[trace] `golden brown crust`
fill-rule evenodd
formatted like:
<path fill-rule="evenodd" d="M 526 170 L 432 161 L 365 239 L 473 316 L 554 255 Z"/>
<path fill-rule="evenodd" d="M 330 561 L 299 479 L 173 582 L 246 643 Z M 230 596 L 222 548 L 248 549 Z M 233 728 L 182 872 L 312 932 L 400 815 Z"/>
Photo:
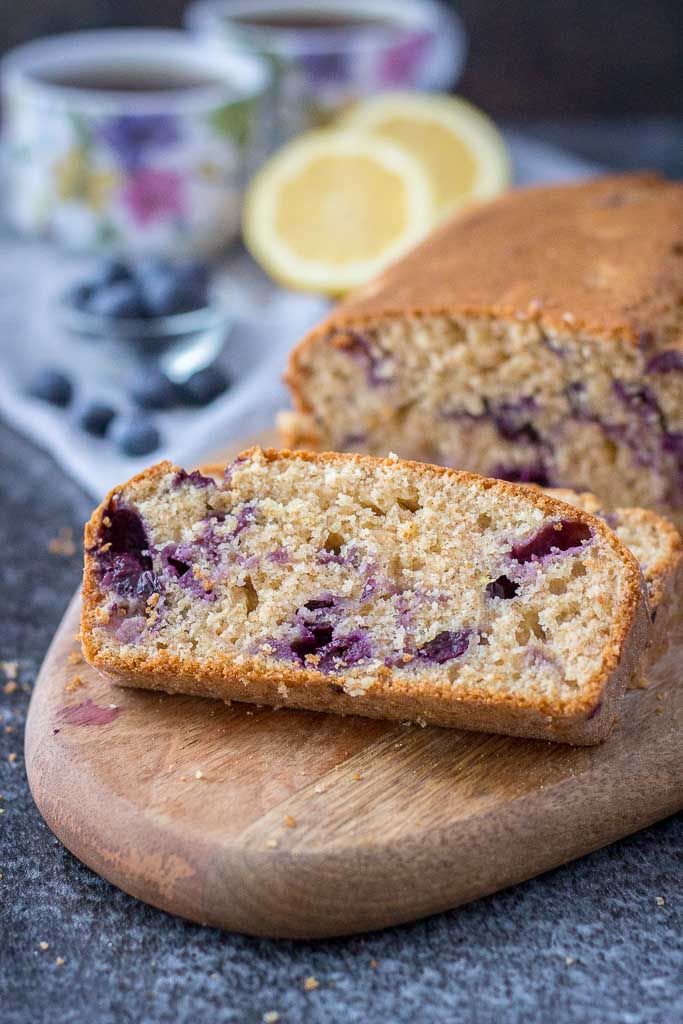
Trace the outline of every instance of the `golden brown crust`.
<path fill-rule="evenodd" d="M 436 315 L 535 320 L 552 330 L 576 330 L 596 338 L 617 338 L 635 344 L 646 335 L 656 341 L 665 328 L 670 329 L 672 308 L 683 294 L 683 186 L 648 172 L 604 177 L 576 184 L 516 190 L 447 221 L 419 246 L 374 281 L 350 295 L 293 350 L 285 376 L 300 410 L 308 411 L 299 376 L 299 356 L 320 335 L 388 318 Z M 683 338 L 668 340 L 667 347 L 683 347 Z"/>
<path fill-rule="evenodd" d="M 99 535 L 100 524 L 111 502 L 123 488 L 114 488 L 94 513 L 87 525 L 82 620 L 82 646 L 87 662 L 126 685 L 300 708 L 358 714 L 381 718 L 414 719 L 437 725 L 493 731 L 579 744 L 599 743 L 611 731 L 620 699 L 649 639 L 650 619 L 642 589 L 640 569 L 634 556 L 602 521 L 583 511 L 523 485 L 494 480 L 446 467 L 360 455 L 251 448 L 239 456 L 241 461 L 259 452 L 267 461 L 292 460 L 329 464 L 348 462 L 364 465 L 410 468 L 414 472 L 440 477 L 447 476 L 487 489 L 494 488 L 525 500 L 548 515 L 568 515 L 587 523 L 618 555 L 626 571 L 625 596 L 614 622 L 611 640 L 605 650 L 600 667 L 573 698 L 559 701 L 486 691 L 485 686 L 454 695 L 452 688 L 404 679 L 387 668 L 380 668 L 367 692 L 355 697 L 336 689 L 354 681 L 339 673 L 334 679 L 312 668 L 272 667 L 265 659 L 255 656 L 247 668 L 227 656 L 211 659 L 180 658 L 167 649 L 149 657 L 129 648 L 114 656 L 104 651 L 98 640 L 96 611 L 100 600 L 97 563 L 91 552 Z M 178 468 L 163 462 L 132 479 L 151 491 L 159 479 Z"/>

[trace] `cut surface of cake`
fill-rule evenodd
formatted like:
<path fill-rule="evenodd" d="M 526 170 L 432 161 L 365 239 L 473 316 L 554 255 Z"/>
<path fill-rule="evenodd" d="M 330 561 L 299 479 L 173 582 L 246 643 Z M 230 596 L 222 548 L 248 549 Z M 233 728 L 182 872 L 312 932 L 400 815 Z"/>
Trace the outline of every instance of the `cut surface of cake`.
<path fill-rule="evenodd" d="M 162 462 L 111 493 L 87 524 L 82 639 L 86 660 L 124 684 L 283 706 L 350 713 L 582 743 L 600 742 L 612 727 L 620 699 L 648 643 L 651 625 L 637 560 L 600 519 L 533 489 L 434 466 L 361 456 L 252 449 L 236 459 L 221 482 Z"/>
<path fill-rule="evenodd" d="M 595 494 L 558 488 L 545 488 L 544 493 L 582 509 L 603 519 L 636 557 L 643 575 L 651 618 L 654 626 L 647 657 L 642 668 L 647 668 L 663 654 L 670 644 L 674 616 L 680 607 L 681 591 L 683 587 L 683 544 L 678 530 L 668 519 L 648 509 L 634 508 L 617 508 L 608 510 Z"/>
<path fill-rule="evenodd" d="M 398 454 L 510 480 L 592 491 L 612 505 L 654 507 L 680 520 L 683 515 L 683 186 L 647 173 L 597 179 L 577 184 L 514 191 L 451 220 L 371 284 L 350 296 L 292 352 L 287 374 L 295 409 L 281 416 L 282 439 L 287 446 Z"/>

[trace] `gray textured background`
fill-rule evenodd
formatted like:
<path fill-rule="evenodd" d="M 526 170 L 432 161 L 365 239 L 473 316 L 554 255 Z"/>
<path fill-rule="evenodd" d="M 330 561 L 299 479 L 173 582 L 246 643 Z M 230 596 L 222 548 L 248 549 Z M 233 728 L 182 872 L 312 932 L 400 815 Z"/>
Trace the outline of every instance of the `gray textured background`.
<path fill-rule="evenodd" d="M 282 1024 L 393 1024 L 399 1022 L 462 1024 L 681 1024 L 683 1017 L 682 891 L 683 871 L 683 816 L 677 816 L 570 865 L 466 907 L 415 924 L 355 938 L 313 943 L 271 942 L 222 933 L 185 923 L 142 905 L 96 877 L 63 849 L 40 819 L 27 789 L 21 752 L 30 687 L 53 632 L 80 576 L 80 558 L 49 554 L 47 543 L 66 525 L 78 536 L 91 502 L 44 455 L 0 424 L 0 658 L 20 661 L 19 688 L 10 696 L 0 691 L 0 809 L 0 1024 L 257 1024 L 267 1010 L 278 1010 Z M 597 159 L 608 155 L 613 166 L 656 165 L 683 173 L 682 123 L 657 121 L 609 130 L 585 126 L 576 135 L 550 127 L 547 133 Z M 314 992 L 304 992 L 303 981 L 313 974 L 321 984 Z M 7 759 L 12 750 L 20 755 L 13 766 Z"/>
<path fill-rule="evenodd" d="M 48 541 L 66 524 L 78 532 L 89 511 L 89 502 L 41 453 L 0 425 L 0 491 L 2 542 L 1 657 L 20 659 L 19 688 L 11 695 L 0 694 L 0 708 L 13 733 L 0 732 L 0 873 L 0 1021 L 4 1024 L 141 1024 L 258 1024 L 266 1010 L 277 1009 L 286 1024 L 367 1024 L 408 1021 L 483 1024 L 679 1024 L 683 1019 L 683 958 L 681 954 L 681 881 L 683 877 L 683 815 L 670 819 L 602 851 L 505 892 L 419 923 L 355 938 L 313 943 L 271 942 L 222 933 L 180 921 L 135 901 L 95 876 L 60 845 L 41 820 L 28 792 L 21 753 L 29 686 L 61 614 L 79 578 L 80 560 L 47 553 Z M 317 990 L 305 993 L 302 982 L 311 974 L 321 982 Z M 14 766 L 7 761 L 11 750 L 20 753 Z"/>

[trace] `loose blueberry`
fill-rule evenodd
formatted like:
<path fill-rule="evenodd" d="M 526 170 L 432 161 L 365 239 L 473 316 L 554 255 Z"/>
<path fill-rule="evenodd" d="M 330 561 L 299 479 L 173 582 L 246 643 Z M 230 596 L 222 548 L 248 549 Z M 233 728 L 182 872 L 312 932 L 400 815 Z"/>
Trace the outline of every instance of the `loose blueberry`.
<path fill-rule="evenodd" d="M 130 280 L 130 271 L 127 265 L 121 261 L 116 259 L 102 259 L 94 271 L 87 279 L 87 284 L 93 292 L 119 282 Z"/>
<path fill-rule="evenodd" d="M 84 282 L 73 286 L 66 294 L 66 302 L 74 308 L 83 311 L 87 310 L 93 294 L 93 289 L 90 283 Z"/>
<path fill-rule="evenodd" d="M 184 308 L 189 310 L 201 308 L 207 305 L 209 300 L 210 271 L 207 264 L 200 261 L 192 260 L 179 264 L 174 267 L 175 278 L 183 297 Z"/>
<path fill-rule="evenodd" d="M 141 286 L 141 295 L 146 315 L 150 317 L 168 317 L 184 310 L 182 293 L 179 289 L 174 279 L 164 273 L 154 276 L 150 275 Z"/>
<path fill-rule="evenodd" d="M 151 418 L 138 414 L 125 418 L 121 417 L 115 422 L 112 437 L 115 442 L 124 453 L 130 456 L 140 456 L 148 454 L 154 451 L 160 446 L 161 440 L 160 433 Z"/>
<path fill-rule="evenodd" d="M 34 375 L 28 386 L 28 392 L 30 396 L 60 407 L 67 407 L 70 403 L 73 396 L 73 386 L 68 376 L 62 372 L 53 368 L 44 368 Z"/>
<path fill-rule="evenodd" d="M 122 280 L 100 288 L 94 291 L 89 301 L 88 308 L 91 313 L 101 316 L 116 318 L 136 318 L 144 315 L 144 305 L 136 282 Z"/>
<path fill-rule="evenodd" d="M 147 260 L 137 266 L 135 270 L 136 279 L 139 284 L 144 305 L 148 316 L 168 316 L 205 307 L 209 300 L 209 271 L 205 264 L 195 261 L 180 263 L 172 263 L 160 260 Z"/>
<path fill-rule="evenodd" d="M 97 401 L 91 401 L 83 407 L 78 418 L 78 424 L 82 429 L 96 437 L 103 437 L 107 432 L 116 414 L 115 410 L 105 403 Z"/>
<path fill-rule="evenodd" d="M 199 371 L 186 380 L 181 387 L 181 393 L 184 400 L 189 404 L 198 406 L 207 405 L 228 389 L 231 382 L 227 375 L 218 366 L 214 365 Z"/>
<path fill-rule="evenodd" d="M 133 401 L 139 406 L 146 409 L 169 409 L 178 404 L 179 396 L 177 388 L 159 368 L 149 367 L 141 371 L 131 383 L 130 392 Z"/>

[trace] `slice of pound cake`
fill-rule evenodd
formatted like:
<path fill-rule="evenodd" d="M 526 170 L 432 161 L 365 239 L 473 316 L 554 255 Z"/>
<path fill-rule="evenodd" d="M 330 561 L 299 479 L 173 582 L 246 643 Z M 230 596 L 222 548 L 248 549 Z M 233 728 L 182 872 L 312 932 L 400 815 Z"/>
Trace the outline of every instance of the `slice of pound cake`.
<path fill-rule="evenodd" d="M 596 495 L 589 492 L 575 492 L 568 489 L 545 489 L 546 494 L 580 508 L 603 519 L 632 552 L 638 561 L 645 581 L 650 613 L 654 628 L 644 668 L 650 665 L 665 652 L 670 643 L 674 617 L 680 605 L 681 588 L 683 584 L 683 548 L 680 534 L 672 522 L 652 511 L 639 508 L 618 508 L 607 511 Z"/>
<path fill-rule="evenodd" d="M 587 744 L 601 741 L 612 727 L 620 698 L 647 644 L 651 625 L 637 560 L 600 519 L 530 488 L 434 466 L 371 457 L 253 449 L 240 456 L 219 481 L 162 462 L 111 493 L 87 524 L 82 639 L 87 661 L 127 685 L 269 704 L 398 719 Z"/>
<path fill-rule="evenodd" d="M 371 285 L 349 297 L 293 351 L 287 374 L 296 407 L 280 419 L 287 446 L 397 454 L 517 481 L 590 490 L 612 505 L 656 507 L 683 520 L 683 185 L 642 174 L 604 178 L 577 184 L 515 191 L 453 219 Z"/>

